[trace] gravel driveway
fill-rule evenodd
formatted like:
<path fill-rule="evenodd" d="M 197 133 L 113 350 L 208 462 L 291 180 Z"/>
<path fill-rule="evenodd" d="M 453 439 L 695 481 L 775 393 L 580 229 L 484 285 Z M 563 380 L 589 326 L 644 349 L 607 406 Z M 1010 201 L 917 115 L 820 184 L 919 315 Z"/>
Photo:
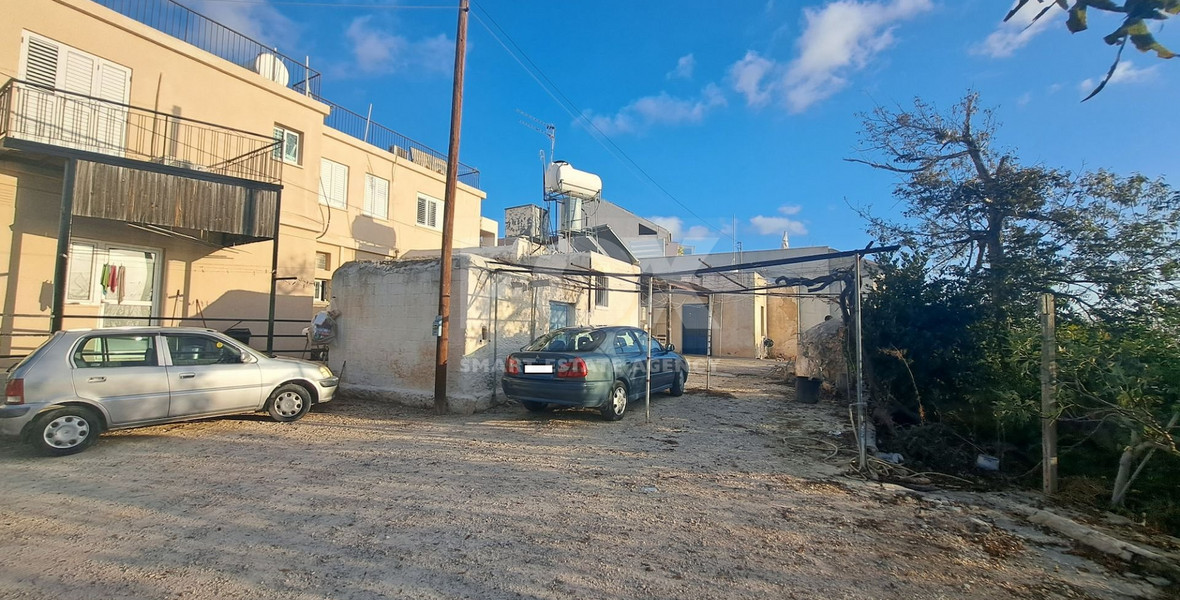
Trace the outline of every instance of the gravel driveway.
<path fill-rule="evenodd" d="M 294 424 L 277 424 L 261 417 L 223 419 L 111 433 L 79 456 L 46 460 L 13 443 L 0 443 L 1 598 L 238 598 L 247 599 L 396 598 L 548 599 L 579 598 L 1112 598 L 1153 595 L 1151 584 L 1110 574 L 1102 567 L 1070 553 L 1066 543 L 1041 535 L 1017 536 L 1001 526 L 1002 516 L 962 503 L 870 484 L 841 475 L 852 455 L 833 434 L 846 427 L 836 405 L 796 405 L 773 362 L 726 361 L 706 394 L 702 377 L 694 374 L 685 397 L 656 396 L 648 424 L 640 403 L 619 423 L 607 423 L 590 410 L 532 414 L 513 404 L 477 415 L 441 417 L 397 406 L 339 399 Z"/>

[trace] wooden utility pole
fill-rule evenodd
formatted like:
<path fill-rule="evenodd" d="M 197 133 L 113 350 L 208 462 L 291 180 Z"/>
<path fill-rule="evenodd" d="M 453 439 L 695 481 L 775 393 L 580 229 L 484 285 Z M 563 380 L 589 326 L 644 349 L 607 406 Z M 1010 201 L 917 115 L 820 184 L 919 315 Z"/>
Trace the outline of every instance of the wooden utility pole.
<path fill-rule="evenodd" d="M 1057 451 L 1057 419 L 1056 382 L 1057 374 L 1055 324 L 1055 297 L 1050 293 L 1046 293 L 1041 296 L 1040 309 L 1040 317 L 1042 329 L 1041 398 L 1042 404 L 1041 416 L 1042 428 L 1043 493 L 1048 496 L 1057 493 L 1058 458 Z"/>
<path fill-rule="evenodd" d="M 452 266 L 453 231 L 458 168 L 467 29 L 469 0 L 461 0 L 458 17 L 451 116 L 444 201 L 440 267 L 438 317 L 440 325 L 437 334 L 434 403 L 436 412 L 441 415 L 448 411 L 447 390 L 448 352 Z"/>

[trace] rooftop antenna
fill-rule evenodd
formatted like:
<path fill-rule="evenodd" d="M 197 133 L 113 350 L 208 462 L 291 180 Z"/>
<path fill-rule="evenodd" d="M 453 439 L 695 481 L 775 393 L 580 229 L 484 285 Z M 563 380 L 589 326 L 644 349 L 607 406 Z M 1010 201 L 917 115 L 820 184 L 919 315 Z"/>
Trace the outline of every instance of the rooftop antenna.
<path fill-rule="evenodd" d="M 554 161 L 555 147 L 556 129 L 555 125 L 543 121 L 517 108 L 516 112 L 527 119 L 518 121 L 523 125 L 540 133 L 549 139 L 550 143 L 550 150 L 547 163 Z"/>

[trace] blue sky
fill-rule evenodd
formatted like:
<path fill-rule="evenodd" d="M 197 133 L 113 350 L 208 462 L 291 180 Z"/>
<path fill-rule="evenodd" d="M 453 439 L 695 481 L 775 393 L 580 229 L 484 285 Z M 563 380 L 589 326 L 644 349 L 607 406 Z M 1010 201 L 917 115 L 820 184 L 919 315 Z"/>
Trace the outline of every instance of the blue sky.
<path fill-rule="evenodd" d="M 1010 3 L 993 0 L 740 0 L 622 1 L 472 0 L 460 160 L 481 170 L 485 216 L 501 221 L 504 207 L 541 202 L 541 151 L 550 147 L 547 138 L 522 124 L 521 111 L 556 126 L 556 157 L 603 178 L 605 198 L 643 216 L 660 220 L 699 252 L 731 250 L 733 234 L 747 250 L 778 247 L 785 230 L 794 246 L 860 247 L 871 241 L 853 207 L 871 207 L 877 214 L 895 214 L 894 176 L 842 160 L 859 156 L 860 115 L 878 106 L 907 107 L 915 96 L 947 109 L 972 88 L 997 112 L 997 144 L 1013 151 L 1023 162 L 1080 171 L 1100 168 L 1167 178 L 1174 175 L 1180 127 L 1171 110 L 1180 93 L 1180 59 L 1166 61 L 1128 49 L 1114 81 L 1094 99 L 1080 103 L 1112 63 L 1115 51 L 1100 40 L 1118 25 L 1115 19 L 1091 10 L 1091 31 L 1069 35 L 1061 11 L 1031 27 L 1000 23 Z M 437 0 L 290 0 L 179 0 L 294 57 L 310 56 L 312 66 L 324 74 L 323 95 L 363 115 L 372 102 L 374 120 L 442 151 L 447 144 L 457 3 Z M 1179 51 L 1178 20 L 1156 33 L 1164 44 Z"/>

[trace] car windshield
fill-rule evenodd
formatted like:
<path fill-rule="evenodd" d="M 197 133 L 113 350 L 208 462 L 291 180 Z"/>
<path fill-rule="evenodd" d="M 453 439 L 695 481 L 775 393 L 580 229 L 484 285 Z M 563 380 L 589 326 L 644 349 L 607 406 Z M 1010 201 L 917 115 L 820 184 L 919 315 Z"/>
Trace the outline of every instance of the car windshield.
<path fill-rule="evenodd" d="M 539 338 L 524 348 L 525 351 L 546 352 L 583 352 L 596 350 L 605 338 L 607 334 L 601 330 L 577 329 L 559 329 L 551 332 Z"/>

